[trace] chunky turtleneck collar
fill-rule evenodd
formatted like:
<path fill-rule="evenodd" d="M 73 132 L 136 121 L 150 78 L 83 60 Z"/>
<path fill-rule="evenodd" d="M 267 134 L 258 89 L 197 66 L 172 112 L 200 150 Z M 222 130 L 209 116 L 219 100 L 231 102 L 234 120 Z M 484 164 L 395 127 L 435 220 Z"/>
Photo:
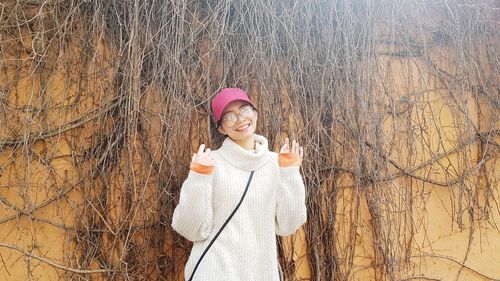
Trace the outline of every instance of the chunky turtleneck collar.
<path fill-rule="evenodd" d="M 253 137 L 256 143 L 255 148 L 255 152 L 246 150 L 232 140 L 227 136 L 222 145 L 218 150 L 218 151 L 222 157 L 234 166 L 240 169 L 247 171 L 251 171 L 256 170 L 266 164 L 270 160 L 268 146 L 268 142 L 266 138 L 260 135 L 254 134 Z"/>

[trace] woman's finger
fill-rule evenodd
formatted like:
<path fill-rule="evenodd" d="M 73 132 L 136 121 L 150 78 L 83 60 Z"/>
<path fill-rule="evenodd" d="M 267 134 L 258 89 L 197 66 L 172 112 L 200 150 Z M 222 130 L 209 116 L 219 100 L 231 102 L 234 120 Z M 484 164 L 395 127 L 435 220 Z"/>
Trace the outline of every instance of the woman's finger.
<path fill-rule="evenodd" d="M 303 148 L 304 147 L 300 146 L 300 157 L 303 158 L 304 152 Z"/>
<path fill-rule="evenodd" d="M 280 150 L 280 153 L 286 153 L 287 152 L 286 149 L 286 145 L 283 145 Z"/>
<path fill-rule="evenodd" d="M 280 153 L 287 153 L 288 151 L 288 138 L 286 138 L 284 143 L 281 148 Z"/>
<path fill-rule="evenodd" d="M 204 152 L 205 146 L 205 144 L 201 144 L 199 147 L 198 151 L 197 152 L 198 155 Z"/>
<path fill-rule="evenodd" d="M 195 162 L 195 159 L 197 154 L 195 152 L 192 157 L 192 162 Z"/>

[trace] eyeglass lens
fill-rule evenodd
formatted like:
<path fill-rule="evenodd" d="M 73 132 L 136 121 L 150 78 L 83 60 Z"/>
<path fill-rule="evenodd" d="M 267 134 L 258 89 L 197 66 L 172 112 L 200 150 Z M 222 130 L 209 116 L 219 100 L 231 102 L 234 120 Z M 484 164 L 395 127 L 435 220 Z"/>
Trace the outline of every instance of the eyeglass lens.
<path fill-rule="evenodd" d="M 253 115 L 253 111 L 251 106 L 245 106 L 240 110 L 239 114 L 233 113 L 235 112 L 230 112 L 224 115 L 223 117 L 223 121 L 226 125 L 230 126 L 235 124 L 238 118 L 238 115 L 240 115 L 244 118 L 251 118 Z"/>

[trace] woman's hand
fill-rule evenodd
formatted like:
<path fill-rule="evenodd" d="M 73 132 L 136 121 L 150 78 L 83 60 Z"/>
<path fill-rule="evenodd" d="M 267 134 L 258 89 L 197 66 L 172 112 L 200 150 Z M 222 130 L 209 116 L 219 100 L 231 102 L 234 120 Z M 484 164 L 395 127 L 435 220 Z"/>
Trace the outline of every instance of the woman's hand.
<path fill-rule="evenodd" d="M 288 138 L 285 139 L 285 143 L 281 148 L 280 153 L 292 153 L 298 155 L 302 160 L 304 154 L 303 147 L 299 145 L 299 143 L 294 140 L 292 140 L 291 146 Z"/>
<path fill-rule="evenodd" d="M 302 166 L 301 165 L 304 154 L 304 151 L 302 146 L 298 145 L 300 144 L 294 140 L 293 139 L 291 145 L 288 138 L 286 138 L 285 143 L 281 148 L 280 153 L 278 159 L 278 163 L 280 167 Z"/>
<path fill-rule="evenodd" d="M 205 149 L 205 144 L 201 144 L 197 152 L 193 154 L 192 159 L 192 163 L 195 163 L 206 166 L 212 166 L 214 165 L 213 154 L 210 148 Z"/>

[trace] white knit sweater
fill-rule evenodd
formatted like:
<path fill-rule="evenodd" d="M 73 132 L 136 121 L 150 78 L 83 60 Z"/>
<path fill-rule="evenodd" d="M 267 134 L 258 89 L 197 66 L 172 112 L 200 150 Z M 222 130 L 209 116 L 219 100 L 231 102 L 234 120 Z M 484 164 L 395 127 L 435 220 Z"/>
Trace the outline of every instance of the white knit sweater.
<path fill-rule="evenodd" d="M 255 171 L 246 196 L 241 206 L 204 257 L 195 274 L 193 280 L 213 281 L 270 281 L 279 280 L 276 235 L 284 236 L 293 234 L 306 220 L 305 189 L 298 167 L 279 168 L 278 163 L 278 154 L 268 150 L 268 143 L 265 137 L 254 134 L 257 149 L 253 153 L 245 150 L 229 138 L 224 141 L 220 149 L 214 151 L 215 170 L 212 175 L 204 175 L 191 171 L 182 186 L 179 203 L 174 211 L 172 226 L 179 234 L 194 242 L 184 273 L 186 280 L 190 277 L 194 267 L 204 250 L 236 206 L 243 193 L 251 171 Z"/>

